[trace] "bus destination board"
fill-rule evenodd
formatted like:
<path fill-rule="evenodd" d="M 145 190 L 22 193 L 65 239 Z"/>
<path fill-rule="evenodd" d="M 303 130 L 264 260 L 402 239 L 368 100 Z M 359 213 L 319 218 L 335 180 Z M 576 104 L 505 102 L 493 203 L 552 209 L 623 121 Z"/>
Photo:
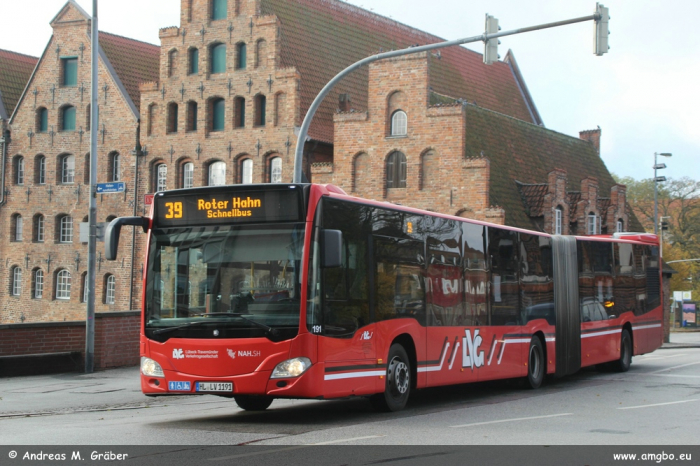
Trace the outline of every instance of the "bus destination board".
<path fill-rule="evenodd" d="M 154 222 L 157 227 L 169 227 L 191 225 L 224 224 L 255 223 L 270 222 L 303 221 L 300 205 L 302 190 L 294 189 L 287 190 L 251 191 L 215 191 L 182 194 L 172 193 L 156 196 L 155 203 Z"/>

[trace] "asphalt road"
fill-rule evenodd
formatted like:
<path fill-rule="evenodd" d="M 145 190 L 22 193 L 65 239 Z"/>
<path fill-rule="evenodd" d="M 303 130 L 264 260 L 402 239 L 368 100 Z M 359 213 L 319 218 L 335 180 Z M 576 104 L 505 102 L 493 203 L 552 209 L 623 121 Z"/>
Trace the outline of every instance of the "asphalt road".
<path fill-rule="evenodd" d="M 585 370 L 564 379 L 549 379 L 539 391 L 525 390 L 514 380 L 428 389 L 416 392 L 403 412 L 395 413 L 376 413 L 365 398 L 328 401 L 276 400 L 266 412 L 254 413 L 240 410 L 232 400 L 212 396 L 190 397 L 146 398 L 140 392 L 137 368 L 126 368 L 90 374 L 68 374 L 0 379 L 0 444 L 13 445 L 311 445 L 697 445 L 697 420 L 700 415 L 700 348 L 677 348 L 658 350 L 652 354 L 635 357 L 630 371 L 623 374 Z"/>

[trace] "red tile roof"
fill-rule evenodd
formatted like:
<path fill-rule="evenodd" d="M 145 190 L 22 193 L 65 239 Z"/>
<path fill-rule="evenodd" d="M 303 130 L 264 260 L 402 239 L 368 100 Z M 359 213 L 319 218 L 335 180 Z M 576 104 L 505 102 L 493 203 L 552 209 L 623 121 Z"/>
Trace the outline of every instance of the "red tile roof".
<path fill-rule="evenodd" d="M 157 81 L 159 77 L 160 55 L 160 47 L 158 46 L 101 31 L 99 35 L 100 46 L 104 52 L 137 109 L 140 109 L 140 94 L 138 86 L 143 82 Z"/>
<path fill-rule="evenodd" d="M 18 101 L 38 61 L 38 58 L 0 49 L 0 97 L 8 118 L 11 116 Z"/>
<path fill-rule="evenodd" d="M 384 50 L 398 49 L 417 44 L 423 45 L 445 40 L 357 7 L 335 0 L 261 0 L 261 14 L 277 16 L 281 24 L 281 67 L 294 67 L 301 73 L 301 110 L 303 116 L 319 91 L 341 70 L 355 62 Z M 482 64 L 482 55 L 460 46 L 441 50 L 441 59 L 430 59 L 430 84 L 434 92 L 476 102 L 481 106 L 531 122 L 532 116 L 509 64 L 500 62 L 490 66 Z M 354 72 L 339 83 L 318 111 L 310 130 L 310 137 L 327 142 L 333 142 L 333 115 L 338 105 L 338 94 L 349 93 L 356 108 L 366 107 L 367 98 L 368 70 L 364 67 Z"/>

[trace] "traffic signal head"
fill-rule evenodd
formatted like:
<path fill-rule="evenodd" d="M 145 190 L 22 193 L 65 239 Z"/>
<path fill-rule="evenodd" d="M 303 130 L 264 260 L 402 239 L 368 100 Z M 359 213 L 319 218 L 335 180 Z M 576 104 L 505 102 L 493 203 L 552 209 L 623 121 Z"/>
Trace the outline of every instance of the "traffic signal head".
<path fill-rule="evenodd" d="M 608 9 L 601 4 L 596 4 L 596 15 L 600 16 L 595 21 L 594 52 L 599 57 L 608 52 L 609 48 L 608 42 L 609 30 L 609 18 L 610 20 Z"/>
<path fill-rule="evenodd" d="M 495 62 L 497 62 L 500 57 L 498 54 L 498 45 L 500 42 L 497 38 L 485 40 L 485 49 L 483 59 L 484 63 L 489 65 Z M 487 14 L 485 21 L 485 35 L 498 33 L 500 29 L 497 18 Z"/>

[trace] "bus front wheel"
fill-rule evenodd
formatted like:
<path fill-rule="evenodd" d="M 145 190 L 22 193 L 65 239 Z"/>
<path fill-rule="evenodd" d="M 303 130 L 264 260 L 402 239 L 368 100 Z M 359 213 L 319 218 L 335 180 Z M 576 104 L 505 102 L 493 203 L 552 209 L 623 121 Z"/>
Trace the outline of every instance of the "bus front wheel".
<path fill-rule="evenodd" d="M 270 406 L 273 401 L 272 397 L 263 396 L 241 395 L 235 395 L 234 398 L 238 406 L 244 410 L 249 411 L 264 411 Z"/>
<path fill-rule="evenodd" d="M 385 381 L 385 391 L 379 394 L 373 395 L 370 399 L 375 408 L 382 411 L 398 411 L 404 408 L 410 395 L 411 383 L 411 372 L 410 361 L 406 352 L 403 346 L 399 344 L 393 344 L 390 349 L 388 359 L 387 371 Z"/>
<path fill-rule="evenodd" d="M 545 363 L 544 352 L 541 340 L 538 336 L 533 336 L 530 344 L 527 363 L 528 365 L 527 386 L 532 389 L 538 389 L 542 384 L 546 370 L 545 369 Z"/>

